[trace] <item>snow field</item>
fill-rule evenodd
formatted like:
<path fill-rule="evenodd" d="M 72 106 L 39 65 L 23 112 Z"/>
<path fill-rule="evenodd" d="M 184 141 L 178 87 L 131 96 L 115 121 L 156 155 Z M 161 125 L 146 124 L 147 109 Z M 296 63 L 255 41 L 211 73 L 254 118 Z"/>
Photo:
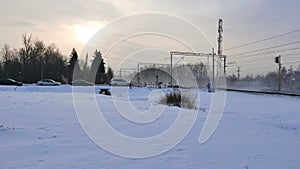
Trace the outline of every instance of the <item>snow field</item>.
<path fill-rule="evenodd" d="M 151 158 L 139 159 L 122 158 L 105 151 L 94 143 L 87 135 L 81 127 L 74 109 L 71 86 L 65 85 L 54 87 L 27 85 L 20 87 L 14 87 L 0 86 L 0 168 L 103 168 L 107 169 L 120 168 L 169 168 L 188 169 L 192 168 L 215 169 L 219 168 L 262 169 L 268 168 L 279 169 L 283 168 L 298 169 L 300 165 L 300 98 L 296 97 L 265 95 L 255 95 L 231 92 L 227 92 L 227 96 L 224 114 L 214 135 L 205 144 L 199 144 L 198 139 L 210 105 L 211 94 L 204 91 L 200 91 L 200 110 L 194 126 L 191 131 L 184 140 L 168 152 Z M 151 108 L 158 109 L 163 108 L 164 112 L 160 117 L 151 123 L 143 124 L 137 124 L 127 120 L 119 113 L 110 96 L 96 94 L 95 97 L 103 115 L 114 129 L 128 136 L 142 138 L 156 135 L 164 131 L 172 125 L 180 109 L 176 107 L 165 107 L 156 103 L 163 93 L 155 89 L 141 88 L 133 88 L 129 93 L 131 103 L 137 110 L 150 113 Z M 127 102 L 122 88 L 114 87 L 112 90 L 113 98 Z M 94 97 L 82 97 L 87 101 L 94 101 Z M 100 86 L 96 86 L 95 92 L 99 90 Z M 158 143 L 163 147 L 165 143 Z"/>

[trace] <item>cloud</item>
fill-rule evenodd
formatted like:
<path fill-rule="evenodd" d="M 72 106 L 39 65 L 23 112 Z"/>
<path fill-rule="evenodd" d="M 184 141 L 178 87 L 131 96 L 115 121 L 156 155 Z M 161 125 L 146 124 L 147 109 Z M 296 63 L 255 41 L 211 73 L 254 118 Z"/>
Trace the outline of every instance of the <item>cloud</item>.
<path fill-rule="evenodd" d="M 81 48 L 82 44 L 77 41 L 72 29 L 72 25 L 80 24 L 81 25 L 89 24 L 91 22 L 103 22 L 110 21 L 118 17 L 122 16 L 122 14 L 113 4 L 108 1 L 90 0 L 80 1 L 82 0 L 63 0 L 65 1 L 55 0 L 48 1 L 46 0 L 27 0 L 25 1 L 11 0 L 9 1 L 0 1 L 1 10 L 0 11 L 0 30 L 1 28 L 0 37 L 1 35 L 0 45 L 7 43 L 14 47 L 19 47 L 21 44 L 20 38 L 22 33 L 27 32 L 31 34 L 35 37 L 41 38 L 43 40 L 48 43 L 55 43 L 65 53 L 70 51 L 72 47 Z M 64 42 L 60 40 L 64 38 Z"/>
<path fill-rule="evenodd" d="M 5 7 L 0 10 L 1 16 L 0 14 L 1 21 L 7 24 L 7 26 L 15 26 L 10 24 L 10 20 L 16 20 L 19 22 L 31 22 L 37 24 L 41 24 L 54 25 L 52 24 L 75 23 L 85 21 L 94 21 L 111 20 L 122 15 L 111 3 L 103 1 L 91 0 L 80 1 L 82 0 L 63 0 L 65 1 L 55 0 L 48 1 L 42 0 L 29 0 L 25 1 L 11 0 L 9 1 L 1 1 L 0 6 Z"/>

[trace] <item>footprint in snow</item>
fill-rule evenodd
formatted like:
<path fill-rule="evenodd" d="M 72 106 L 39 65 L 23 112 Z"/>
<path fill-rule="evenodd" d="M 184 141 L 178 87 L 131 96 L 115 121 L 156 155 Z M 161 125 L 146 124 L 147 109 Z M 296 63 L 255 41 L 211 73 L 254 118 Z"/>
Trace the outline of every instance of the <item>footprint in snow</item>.
<path fill-rule="evenodd" d="M 49 140 L 57 138 L 57 136 L 55 134 L 54 136 L 46 137 L 38 137 L 38 140 Z"/>

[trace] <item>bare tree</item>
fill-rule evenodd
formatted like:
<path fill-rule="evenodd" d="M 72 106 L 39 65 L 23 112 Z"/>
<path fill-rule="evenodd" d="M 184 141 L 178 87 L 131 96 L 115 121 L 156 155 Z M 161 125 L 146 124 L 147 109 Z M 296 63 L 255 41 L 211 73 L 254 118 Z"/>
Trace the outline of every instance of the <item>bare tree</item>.
<path fill-rule="evenodd" d="M 4 45 L 1 52 L 2 54 L 3 61 L 4 67 L 4 71 L 7 71 L 9 62 L 10 61 L 12 56 L 12 52 L 9 45 L 8 44 L 4 44 Z"/>

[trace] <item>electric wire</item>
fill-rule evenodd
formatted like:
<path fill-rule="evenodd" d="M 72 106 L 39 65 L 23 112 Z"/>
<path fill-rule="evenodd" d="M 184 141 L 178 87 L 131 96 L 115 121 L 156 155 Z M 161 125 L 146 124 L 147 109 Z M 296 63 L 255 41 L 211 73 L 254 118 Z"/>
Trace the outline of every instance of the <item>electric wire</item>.
<path fill-rule="evenodd" d="M 295 33 L 300 32 L 300 29 L 298 29 L 293 31 L 292 31 L 277 35 L 265 38 L 260 40 L 255 40 L 257 41 L 250 42 L 240 45 L 224 49 L 222 50 L 225 51 L 226 51 L 239 48 L 251 45 L 262 42 L 274 39 L 288 35 Z"/>

